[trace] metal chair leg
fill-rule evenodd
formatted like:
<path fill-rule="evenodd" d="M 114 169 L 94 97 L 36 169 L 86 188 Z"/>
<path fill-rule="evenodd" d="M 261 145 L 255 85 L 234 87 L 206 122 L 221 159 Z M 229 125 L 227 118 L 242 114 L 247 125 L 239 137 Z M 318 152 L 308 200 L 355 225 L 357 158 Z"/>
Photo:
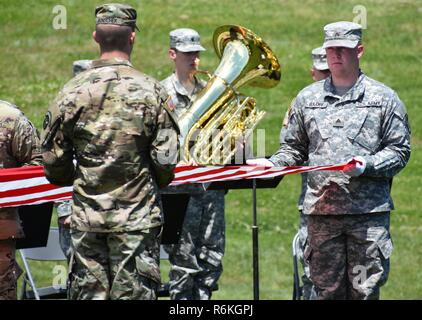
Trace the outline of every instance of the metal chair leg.
<path fill-rule="evenodd" d="M 292 246 L 293 266 L 293 294 L 292 299 L 295 300 L 300 300 L 302 296 L 302 289 L 300 286 L 300 281 L 298 269 L 297 248 L 297 244 L 299 235 L 297 234 L 296 234 L 292 242 Z"/>

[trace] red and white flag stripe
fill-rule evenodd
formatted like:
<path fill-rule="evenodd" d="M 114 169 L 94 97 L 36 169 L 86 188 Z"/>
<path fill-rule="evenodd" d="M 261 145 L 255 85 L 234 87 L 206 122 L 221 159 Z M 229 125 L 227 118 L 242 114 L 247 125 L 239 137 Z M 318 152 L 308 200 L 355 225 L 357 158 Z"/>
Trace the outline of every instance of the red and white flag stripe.
<path fill-rule="evenodd" d="M 43 166 L 30 166 L 26 167 L 5 169 L 0 170 L 0 207 L 10 207 L 39 204 L 46 202 L 66 200 L 72 198 L 72 187 L 60 187 L 49 183 L 44 174 Z M 241 166 L 177 166 L 175 170 L 175 178 L 170 185 L 179 185 L 187 183 L 205 183 L 219 181 L 225 181 L 245 179 L 265 179 L 290 174 L 305 172 L 325 170 L 342 170 L 355 165 L 354 161 L 348 163 L 324 166 L 301 166 L 279 167 L 264 167 L 243 165 Z"/>
<path fill-rule="evenodd" d="M 0 207 L 11 207 L 29 205 L 33 205 L 47 202 L 64 200 L 72 198 L 72 187 L 61 187 L 50 184 L 48 180 L 45 177 L 42 166 L 30 166 L 26 167 L 4 169 L 0 170 Z"/>
<path fill-rule="evenodd" d="M 170 185 L 178 185 L 186 183 L 204 183 L 218 181 L 228 181 L 246 179 L 262 179 L 271 178 L 284 175 L 298 173 L 314 171 L 339 170 L 343 170 L 350 166 L 354 165 L 354 161 L 351 162 L 337 165 L 319 166 L 298 166 L 276 167 L 248 166 L 178 166 L 175 170 L 175 178 Z"/>

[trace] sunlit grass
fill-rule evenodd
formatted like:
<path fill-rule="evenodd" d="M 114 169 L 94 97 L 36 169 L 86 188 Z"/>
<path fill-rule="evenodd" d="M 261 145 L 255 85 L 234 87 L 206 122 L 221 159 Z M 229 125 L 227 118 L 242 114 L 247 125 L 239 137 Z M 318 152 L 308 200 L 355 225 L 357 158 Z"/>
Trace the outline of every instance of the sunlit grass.
<path fill-rule="evenodd" d="M 261 107 L 267 114 L 258 127 L 266 130 L 266 154 L 272 154 L 278 147 L 278 136 L 282 118 L 291 101 L 300 89 L 311 82 L 309 75 L 311 49 L 322 43 L 322 25 L 337 20 L 350 20 L 354 18 L 353 7 L 358 4 L 365 5 L 368 27 L 364 32 L 365 53 L 361 66 L 367 74 L 395 89 L 407 107 L 413 135 L 412 142 L 413 152 L 408 166 L 394 181 L 393 192 L 396 208 L 392 216 L 391 230 L 395 247 L 391 260 L 391 271 L 389 280 L 382 291 L 382 299 L 422 299 L 422 282 L 420 268 L 422 261 L 421 209 L 422 145 L 422 114 L 419 110 L 422 84 L 421 72 L 422 32 L 422 5 L 420 1 L 285 1 L 281 0 L 245 1 L 188 0 L 184 1 L 168 0 L 128 1 L 138 9 L 141 31 L 138 35 L 132 61 L 135 67 L 161 80 L 172 71 L 172 65 L 167 56 L 168 32 L 175 27 L 193 27 L 201 33 L 203 44 L 208 50 L 202 54 L 202 69 L 214 70 L 219 62 L 212 48 L 212 36 L 214 29 L 223 24 L 241 24 L 253 30 L 267 42 L 279 58 L 282 65 L 282 80 L 278 87 L 268 90 L 244 87 L 242 91 L 255 97 Z M 17 0 L 4 2 L 1 9 L 0 66 L 2 73 L 0 80 L 0 98 L 17 104 L 40 129 L 45 111 L 61 86 L 71 78 L 71 65 L 74 60 L 96 58 L 98 51 L 90 36 L 94 26 L 93 10 L 99 2 L 91 0 L 61 1 L 68 11 L 67 30 L 53 30 L 52 25 L 52 9 L 58 2 L 45 0 L 33 1 Z M 275 190 L 258 190 L 258 207 L 261 295 L 262 299 L 290 299 L 292 285 L 291 240 L 297 229 L 298 217 L 296 206 L 300 185 L 299 176 L 287 176 Z M 250 190 L 231 190 L 226 197 L 227 242 L 224 270 L 218 291 L 213 296 L 218 299 L 252 299 L 252 248 L 251 241 L 252 203 Z M 51 283 L 51 269 L 38 267 L 35 274 L 44 283 Z M 163 262 L 163 278 L 169 267 Z"/>

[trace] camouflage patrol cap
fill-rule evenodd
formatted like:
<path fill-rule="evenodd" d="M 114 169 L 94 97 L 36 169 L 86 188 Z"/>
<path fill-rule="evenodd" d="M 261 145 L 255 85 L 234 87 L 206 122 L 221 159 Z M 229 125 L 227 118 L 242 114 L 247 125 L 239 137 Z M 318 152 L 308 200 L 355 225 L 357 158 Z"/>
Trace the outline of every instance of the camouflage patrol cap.
<path fill-rule="evenodd" d="M 323 47 L 319 47 L 314 49 L 313 48 L 311 55 L 313 63 L 313 67 L 317 70 L 323 71 L 324 70 L 328 70 L 329 68 L 327 63 L 327 59 L 325 49 L 321 48 Z"/>
<path fill-rule="evenodd" d="M 130 6 L 125 4 L 115 3 L 105 4 L 96 7 L 95 12 L 96 20 L 96 24 L 110 24 L 124 26 L 129 26 L 134 28 L 139 31 L 139 29 L 136 25 L 137 13 L 135 9 Z"/>
<path fill-rule="evenodd" d="M 73 62 L 73 75 L 75 76 L 80 73 L 92 67 L 92 60 L 78 60 Z"/>
<path fill-rule="evenodd" d="M 206 51 L 200 44 L 200 37 L 197 31 L 187 28 L 181 28 L 170 31 L 170 36 L 170 47 L 182 52 L 187 52 Z"/>
<path fill-rule="evenodd" d="M 328 47 L 340 47 L 355 48 L 362 37 L 362 26 L 356 23 L 345 21 L 341 21 L 328 24 L 324 27 L 324 31 L 325 37 L 323 47 L 324 49 Z"/>

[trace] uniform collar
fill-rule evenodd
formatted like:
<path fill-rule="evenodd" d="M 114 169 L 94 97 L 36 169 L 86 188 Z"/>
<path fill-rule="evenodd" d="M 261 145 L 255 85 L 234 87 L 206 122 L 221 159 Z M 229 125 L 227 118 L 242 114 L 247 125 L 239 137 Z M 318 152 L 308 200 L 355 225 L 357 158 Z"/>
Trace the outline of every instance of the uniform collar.
<path fill-rule="evenodd" d="M 190 96 L 184 86 L 180 83 L 177 77 L 175 71 L 171 76 L 171 81 L 175 90 L 178 94 L 190 97 L 197 93 L 201 88 L 200 83 L 196 77 L 194 76 L 195 81 L 195 85 L 193 91 L 191 95 Z"/>
<path fill-rule="evenodd" d="M 332 76 L 329 77 L 325 80 L 324 85 L 324 97 L 335 97 L 333 98 L 339 99 L 343 101 L 351 101 L 358 100 L 360 96 L 362 96 L 363 95 L 365 90 L 364 79 L 366 77 L 364 73 L 360 71 L 360 74 L 355 84 L 349 90 L 344 96 L 338 96 L 335 92 L 335 88 L 333 84 L 332 83 Z"/>
<path fill-rule="evenodd" d="M 113 58 L 111 59 L 104 59 L 94 60 L 92 63 L 92 68 L 97 68 L 110 66 L 121 65 L 125 65 L 130 67 L 134 67 L 133 66 L 130 61 L 124 59 L 118 58 Z"/>

